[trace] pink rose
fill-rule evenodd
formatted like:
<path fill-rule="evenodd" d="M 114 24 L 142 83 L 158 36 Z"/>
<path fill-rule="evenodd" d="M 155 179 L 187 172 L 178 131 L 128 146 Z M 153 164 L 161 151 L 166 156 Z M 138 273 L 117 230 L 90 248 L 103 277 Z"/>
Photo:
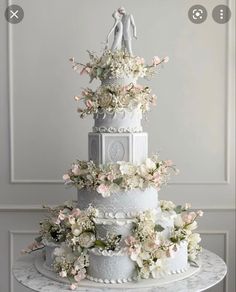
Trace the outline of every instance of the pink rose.
<path fill-rule="evenodd" d="M 78 208 L 74 209 L 72 211 L 72 216 L 78 217 L 81 213 L 81 210 Z"/>
<path fill-rule="evenodd" d="M 198 210 L 197 213 L 198 216 L 201 217 L 202 217 L 204 213 L 203 212 L 202 210 Z"/>
<path fill-rule="evenodd" d="M 104 197 L 108 197 L 110 194 L 109 187 L 107 185 L 103 184 L 99 185 L 97 188 L 97 192 L 99 193 Z"/>
<path fill-rule="evenodd" d="M 85 274 L 83 271 L 78 271 L 77 275 L 74 276 L 74 278 L 77 283 L 84 279 L 86 275 Z"/>
<path fill-rule="evenodd" d="M 160 179 L 160 174 L 158 172 L 154 172 L 153 177 L 154 182 L 158 182 Z"/>
<path fill-rule="evenodd" d="M 73 282 L 70 286 L 70 287 L 71 290 L 75 290 L 77 287 L 78 286 L 74 283 Z"/>
<path fill-rule="evenodd" d="M 196 217 L 196 213 L 194 212 L 189 212 L 191 213 L 186 213 L 182 214 L 182 220 L 187 224 L 191 224 L 189 223 L 193 222 Z"/>
<path fill-rule="evenodd" d="M 107 178 L 109 181 L 113 181 L 115 177 L 114 176 L 114 175 L 110 173 L 110 174 L 107 175 Z"/>
<path fill-rule="evenodd" d="M 140 57 L 136 57 L 136 61 L 137 65 L 143 65 L 145 63 L 145 59 Z"/>
<path fill-rule="evenodd" d="M 63 214 L 60 210 L 59 216 L 58 214 L 58 219 L 61 221 L 63 221 L 65 218 L 66 217 L 65 214 Z"/>
<path fill-rule="evenodd" d="M 171 167 L 169 166 L 173 166 L 173 161 L 171 160 L 166 160 L 165 162 L 166 166 Z"/>
<path fill-rule="evenodd" d="M 93 103 L 90 99 L 86 101 L 86 105 L 89 109 L 90 108 L 93 106 Z"/>
<path fill-rule="evenodd" d="M 167 56 L 163 58 L 163 62 L 165 63 L 169 62 L 169 57 Z"/>
<path fill-rule="evenodd" d="M 161 63 L 161 61 L 159 57 L 158 56 L 154 56 L 152 62 L 153 66 L 156 66 Z"/>
<path fill-rule="evenodd" d="M 75 164 L 72 166 L 72 170 L 71 170 L 74 175 L 78 176 L 80 174 L 80 170 L 79 165 Z"/>
<path fill-rule="evenodd" d="M 98 176 L 98 179 L 102 181 L 104 180 L 106 176 L 105 175 L 100 173 Z"/>
<path fill-rule="evenodd" d="M 141 90 L 145 87 L 144 86 L 140 84 L 136 84 L 133 86 L 137 89 Z"/>
<path fill-rule="evenodd" d="M 70 180 L 70 176 L 68 174 L 64 174 L 63 177 L 64 182 L 65 181 Z"/>
<path fill-rule="evenodd" d="M 136 240 L 133 236 L 129 236 L 125 239 L 125 243 L 130 246 L 135 244 L 136 242 Z"/>

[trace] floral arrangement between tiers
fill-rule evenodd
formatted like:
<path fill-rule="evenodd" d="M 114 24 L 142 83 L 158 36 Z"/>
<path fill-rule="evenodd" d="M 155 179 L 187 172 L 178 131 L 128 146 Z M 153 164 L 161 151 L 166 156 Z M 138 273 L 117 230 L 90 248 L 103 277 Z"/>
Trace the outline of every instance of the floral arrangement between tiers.
<path fill-rule="evenodd" d="M 117 112 L 122 110 L 127 109 L 131 111 L 135 109 L 140 109 L 145 112 L 150 110 L 150 105 L 156 105 L 156 96 L 151 94 L 151 91 L 149 87 L 145 87 L 141 85 L 131 83 L 127 86 L 115 85 L 100 86 L 96 91 L 94 91 L 88 88 L 82 91 L 81 97 L 79 96 L 75 96 L 75 101 L 83 101 L 85 108 L 78 108 L 79 115 L 83 118 L 88 115 L 96 113 L 102 110 L 105 110 L 109 112 Z"/>
<path fill-rule="evenodd" d="M 105 50 L 100 57 L 93 53 L 88 51 L 90 60 L 87 64 L 83 64 L 76 62 L 74 58 L 70 58 L 74 70 L 79 71 L 81 75 L 84 74 L 88 74 L 92 83 L 93 79 L 97 79 L 104 80 L 110 78 L 124 78 L 128 76 L 131 76 L 135 78 L 142 77 L 151 77 L 155 72 L 157 66 L 163 63 L 167 63 L 169 59 L 167 56 L 161 59 L 157 56 L 154 57 L 151 65 L 145 64 L 145 60 L 138 56 L 132 56 L 125 51 L 119 50 L 113 51 L 109 50 Z"/>
<path fill-rule="evenodd" d="M 120 243 L 121 235 L 108 234 L 106 238 L 101 240 L 96 238 L 95 219 L 98 213 L 96 209 L 91 207 L 85 210 L 79 210 L 73 203 L 67 202 L 65 204 L 54 208 L 47 208 L 49 212 L 49 216 L 40 222 L 40 235 L 24 252 L 29 253 L 52 243 L 58 244 L 53 253 L 54 254 L 53 269 L 60 277 L 68 279 L 71 283 L 70 287 L 73 291 L 77 287 L 80 281 L 86 277 L 87 269 L 89 265 L 89 250 L 95 248 L 101 251 L 106 251 L 110 254 L 121 250 Z M 131 235 L 124 239 L 126 245 L 123 249 L 137 265 L 138 274 L 138 278 L 147 278 L 151 277 L 156 278 L 162 270 L 162 264 L 165 259 L 172 256 L 179 247 L 183 241 L 187 242 L 188 248 L 188 256 L 190 261 L 195 263 L 197 255 L 201 250 L 199 243 L 201 239 L 199 234 L 192 231 L 197 228 L 196 218 L 203 216 L 203 211 L 189 212 L 190 205 L 181 206 L 177 206 L 170 201 L 161 201 L 160 206 L 163 212 L 168 212 L 170 216 L 174 216 L 174 226 L 170 234 L 169 239 L 164 238 L 162 232 L 165 229 L 160 225 L 156 223 L 157 219 L 157 211 L 153 209 L 142 212 L 134 219 L 134 227 Z"/>
<path fill-rule="evenodd" d="M 132 260 L 136 262 L 138 273 L 138 278 L 157 278 L 159 273 L 162 271 L 163 261 L 169 257 L 173 257 L 175 253 L 179 248 L 182 242 L 187 242 L 188 256 L 189 261 L 197 265 L 195 261 L 198 253 L 202 250 L 199 244 L 201 240 L 199 233 L 193 233 L 193 230 L 197 228 L 197 224 L 196 219 L 204 214 L 202 211 L 194 212 L 186 212 L 190 206 L 188 203 L 184 207 L 180 206 L 176 206 L 172 201 L 161 201 L 160 206 L 162 211 L 169 212 L 174 218 L 174 226 L 170 233 L 170 237 L 168 239 L 162 235 L 162 231 L 165 230 L 162 226 L 156 223 L 156 209 L 146 211 L 137 216 L 135 225 L 133 235 L 129 236 L 125 241 L 128 248 L 128 252 Z"/>
<path fill-rule="evenodd" d="M 67 173 L 63 175 L 63 179 L 66 185 L 73 185 L 80 189 L 86 188 L 95 190 L 104 197 L 110 196 L 112 192 L 116 192 L 122 190 L 131 190 L 136 188 L 145 189 L 149 187 L 153 187 L 159 190 L 163 184 L 166 184 L 171 172 L 172 171 L 177 172 L 171 160 L 160 161 L 157 155 L 153 155 L 152 157 L 146 159 L 145 163 L 138 165 L 123 161 L 104 165 L 96 166 L 93 161 L 76 161 L 72 166 Z"/>

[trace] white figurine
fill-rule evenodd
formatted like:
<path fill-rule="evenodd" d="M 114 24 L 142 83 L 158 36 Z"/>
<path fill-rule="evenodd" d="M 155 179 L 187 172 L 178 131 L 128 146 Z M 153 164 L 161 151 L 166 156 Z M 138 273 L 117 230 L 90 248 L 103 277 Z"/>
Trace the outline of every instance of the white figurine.
<path fill-rule="evenodd" d="M 123 35 L 122 44 L 123 48 L 127 50 L 127 52 L 131 55 L 133 55 L 132 48 L 132 37 L 136 38 L 137 40 L 136 27 L 133 16 L 132 14 L 127 14 L 125 9 L 124 7 L 120 7 L 118 10 L 118 11 L 122 16 L 123 31 Z M 132 26 L 133 34 L 132 34 L 131 30 L 131 26 Z"/>
<path fill-rule="evenodd" d="M 113 43 L 111 47 L 111 51 L 120 50 L 122 47 L 123 28 L 123 25 L 121 21 L 121 16 L 118 11 L 117 9 L 112 15 L 112 16 L 115 20 L 115 22 L 113 26 L 108 34 L 106 42 L 106 47 L 107 49 L 108 45 L 109 38 L 112 32 L 114 31 L 114 39 Z"/>

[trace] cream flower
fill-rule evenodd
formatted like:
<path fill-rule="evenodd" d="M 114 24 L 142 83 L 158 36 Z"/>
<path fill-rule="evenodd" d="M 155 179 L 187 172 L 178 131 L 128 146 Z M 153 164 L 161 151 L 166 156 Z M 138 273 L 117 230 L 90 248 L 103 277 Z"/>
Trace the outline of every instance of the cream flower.
<path fill-rule="evenodd" d="M 136 166 L 132 164 L 125 162 L 118 162 L 119 165 L 120 163 L 120 171 L 122 175 L 127 175 L 131 176 L 135 174 L 136 172 Z"/>
<path fill-rule="evenodd" d="M 198 226 L 196 221 L 194 221 L 190 224 L 188 224 L 184 227 L 188 230 L 191 231 L 196 229 L 197 227 Z"/>
<path fill-rule="evenodd" d="M 163 266 L 162 261 L 163 260 L 159 259 L 150 267 L 152 277 L 155 278 L 156 278 L 160 275 L 160 271 L 161 273 Z"/>
<path fill-rule="evenodd" d="M 72 232 L 72 234 L 75 236 L 79 236 L 83 230 L 82 226 L 79 224 L 74 224 L 71 226 Z"/>
<path fill-rule="evenodd" d="M 94 245 L 96 239 L 94 234 L 91 232 L 83 232 L 79 237 L 78 242 L 81 247 L 89 248 L 90 247 Z"/>
<path fill-rule="evenodd" d="M 63 278 L 67 277 L 67 272 L 65 270 L 61 270 L 63 271 L 59 272 L 59 276 Z"/>
<path fill-rule="evenodd" d="M 155 170 L 156 168 L 156 164 L 152 159 L 148 158 L 147 158 L 145 162 L 146 166 L 148 170 Z"/>

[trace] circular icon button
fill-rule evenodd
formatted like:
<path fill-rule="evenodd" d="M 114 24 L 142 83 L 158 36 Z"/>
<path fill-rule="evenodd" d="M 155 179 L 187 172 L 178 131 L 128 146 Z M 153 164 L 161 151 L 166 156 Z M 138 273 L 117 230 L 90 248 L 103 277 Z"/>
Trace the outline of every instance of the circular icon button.
<path fill-rule="evenodd" d="M 13 24 L 17 24 L 17 23 L 21 22 L 24 17 L 24 12 L 21 6 L 17 5 L 11 5 L 7 7 L 5 11 L 5 17 L 8 22 Z"/>
<path fill-rule="evenodd" d="M 191 7 L 188 12 L 188 16 L 191 22 L 195 23 L 193 24 L 198 24 L 202 23 L 206 20 L 207 16 L 207 11 L 205 7 L 201 5 L 195 5 Z"/>
<path fill-rule="evenodd" d="M 223 24 L 229 21 L 229 20 L 231 16 L 231 12 L 228 6 L 224 5 L 219 5 L 215 7 L 212 12 L 212 16 L 215 22 L 220 23 L 218 24 Z"/>

